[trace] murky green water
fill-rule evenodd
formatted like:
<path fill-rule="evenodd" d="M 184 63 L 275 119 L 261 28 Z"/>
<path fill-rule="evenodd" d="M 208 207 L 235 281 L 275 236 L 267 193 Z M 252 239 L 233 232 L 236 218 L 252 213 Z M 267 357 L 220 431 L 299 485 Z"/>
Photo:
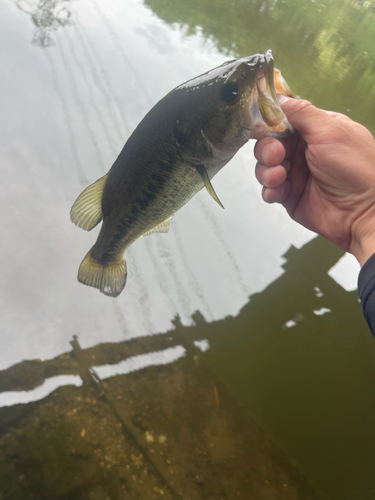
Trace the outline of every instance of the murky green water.
<path fill-rule="evenodd" d="M 0 292 L 2 318 L 0 333 L 0 499 L 66 500 L 178 499 L 309 500 L 373 500 L 375 488 L 375 352 L 373 339 L 364 321 L 355 288 L 358 266 L 333 246 L 290 221 L 281 207 L 265 206 L 253 174 L 255 163 L 251 146 L 245 147 L 213 182 L 226 208 L 225 213 L 202 191 L 174 217 L 169 235 L 154 235 L 137 242 L 127 253 L 129 277 L 125 292 L 115 301 L 75 282 L 77 267 L 96 235 L 78 230 L 69 221 L 69 209 L 77 194 L 106 171 L 141 118 L 169 89 L 231 58 L 272 49 L 276 63 L 296 95 L 309 99 L 316 105 L 345 113 L 375 131 L 375 22 L 374 1 L 265 0 L 261 1 L 171 1 L 167 0 L 46 2 L 0 0 L 0 91 L 1 231 Z"/>

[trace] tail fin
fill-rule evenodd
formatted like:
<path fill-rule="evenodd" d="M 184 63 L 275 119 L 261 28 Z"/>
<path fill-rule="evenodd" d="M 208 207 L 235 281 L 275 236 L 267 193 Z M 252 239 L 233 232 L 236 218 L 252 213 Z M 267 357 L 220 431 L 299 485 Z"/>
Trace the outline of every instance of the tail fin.
<path fill-rule="evenodd" d="M 121 293 L 125 286 L 127 278 L 126 262 L 123 257 L 121 260 L 103 265 L 96 261 L 91 255 L 91 249 L 83 260 L 79 268 L 78 275 L 78 281 L 86 285 L 98 288 L 101 292 L 108 296 L 116 297 Z"/>

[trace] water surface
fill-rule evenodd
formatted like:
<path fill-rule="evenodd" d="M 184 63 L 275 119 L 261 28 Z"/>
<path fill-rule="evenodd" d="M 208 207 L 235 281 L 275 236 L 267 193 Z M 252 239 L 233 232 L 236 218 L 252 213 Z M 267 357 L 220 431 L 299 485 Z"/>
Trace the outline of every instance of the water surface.
<path fill-rule="evenodd" d="M 4 498 L 51 498 L 123 498 L 144 498 L 179 495 L 178 489 L 189 488 L 190 498 L 235 498 L 233 490 L 245 499 L 250 487 L 243 479 L 251 470 L 255 498 L 310 498 L 309 482 L 321 498 L 333 500 L 366 500 L 373 497 L 374 433 L 375 401 L 373 387 L 375 361 L 373 340 L 362 317 L 355 289 L 358 266 L 341 252 L 289 220 L 281 207 L 264 205 L 255 178 L 252 145 L 247 145 L 213 181 L 226 210 L 221 210 L 204 191 L 174 216 L 169 235 L 154 235 L 136 242 L 127 253 L 129 273 L 127 288 L 116 301 L 76 282 L 77 267 L 96 237 L 71 225 L 68 212 L 79 191 L 107 171 L 132 131 L 150 107 L 175 86 L 231 58 L 273 49 L 275 60 L 296 95 L 310 99 L 315 105 L 343 112 L 374 130 L 374 2 L 334 1 L 204 1 L 173 2 L 165 0 L 93 2 L 15 2 L 0 0 L 1 110 L 1 220 L 2 248 L 0 294 L 2 316 L 0 361 L 2 478 L 11 477 L 1 492 Z M 215 474 L 227 479 L 237 473 L 234 487 L 223 479 L 221 492 L 213 487 Z M 77 478 L 68 466 L 71 455 L 81 468 Z M 116 442 L 111 433 L 125 441 L 123 448 L 110 451 Z M 172 462 L 177 463 L 175 487 L 171 484 Z M 170 448 L 164 450 L 158 436 L 165 436 Z M 271 437 L 285 452 L 266 444 Z M 191 342 L 205 341 L 205 353 Z M 288 456 L 302 472 L 296 477 Z M 204 464 L 192 456 L 211 457 Z M 148 442 L 146 432 L 152 432 L 155 444 Z M 141 483 L 145 469 L 152 479 Z M 263 435 L 253 418 L 270 434 Z M 196 425 L 206 415 L 205 426 Z M 252 444 L 249 451 L 240 439 Z M 61 479 L 47 484 L 47 477 Z M 240 457 L 233 451 L 244 448 Z"/>

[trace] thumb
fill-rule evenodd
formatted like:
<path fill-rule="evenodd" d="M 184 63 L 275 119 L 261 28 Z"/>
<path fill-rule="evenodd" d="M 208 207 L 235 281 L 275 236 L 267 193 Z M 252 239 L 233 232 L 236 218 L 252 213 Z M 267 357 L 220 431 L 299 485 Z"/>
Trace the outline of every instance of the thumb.
<path fill-rule="evenodd" d="M 306 142 L 310 142 L 312 137 L 316 135 L 318 130 L 322 131 L 327 127 L 327 123 L 334 119 L 334 118 L 325 111 L 313 106 L 309 101 L 300 99 L 289 99 L 281 104 L 282 109 L 291 125 L 295 128 L 306 141 Z"/>

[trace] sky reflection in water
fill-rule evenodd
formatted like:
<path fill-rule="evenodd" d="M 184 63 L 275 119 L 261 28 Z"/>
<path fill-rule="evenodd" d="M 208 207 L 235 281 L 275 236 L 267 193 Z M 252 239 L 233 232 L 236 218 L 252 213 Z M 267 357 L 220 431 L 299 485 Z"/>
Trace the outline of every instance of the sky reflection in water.
<path fill-rule="evenodd" d="M 136 242 L 127 253 L 129 277 L 125 292 L 115 302 L 76 282 L 76 272 L 82 257 L 95 240 L 95 235 L 78 229 L 69 222 L 70 206 L 83 187 L 94 181 L 108 169 L 131 131 L 152 105 L 176 85 L 227 60 L 200 35 L 185 38 L 177 28 L 169 27 L 139 3 L 114 3 L 104 11 L 99 3 L 80 1 L 69 6 L 72 11 L 72 26 L 61 28 L 52 34 L 55 44 L 45 49 L 32 44 L 33 28 L 29 16 L 9 3 L 1 2 L 1 18 L 7 20 L 1 33 L 2 43 L 10 48 L 3 56 L 4 75 L 0 90 L 7 98 L 4 104 L 2 126 L 2 159 L 5 190 L 1 201 L 10 217 L 1 220 L 2 235 L 7 243 L 1 271 L 2 279 L 3 327 L 6 338 L 0 359 L 0 367 L 4 368 L 24 358 L 48 358 L 68 349 L 70 337 L 78 333 L 83 347 L 106 341 L 115 341 L 167 330 L 177 312 L 185 325 L 191 323 L 191 313 L 199 309 L 208 321 L 236 314 L 252 293 L 261 290 L 281 273 L 282 255 L 292 243 L 298 247 L 314 235 L 288 220 L 281 207 L 268 207 L 262 202 L 253 172 L 255 163 L 251 145 L 246 146 L 213 182 L 226 207 L 225 212 L 216 206 L 205 191 L 200 193 L 174 217 L 169 235 L 154 235 Z M 123 30 L 123 18 L 128 24 Z"/>

